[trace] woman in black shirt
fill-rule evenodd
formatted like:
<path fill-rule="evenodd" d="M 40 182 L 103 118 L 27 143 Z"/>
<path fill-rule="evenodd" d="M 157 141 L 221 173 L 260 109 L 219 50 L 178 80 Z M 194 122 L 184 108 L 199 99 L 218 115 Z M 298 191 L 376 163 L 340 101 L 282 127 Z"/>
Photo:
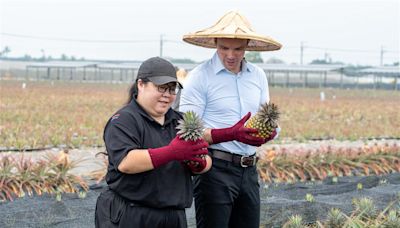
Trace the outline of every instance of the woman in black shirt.
<path fill-rule="evenodd" d="M 178 120 L 182 119 L 182 115 L 170 108 L 175 99 L 177 91 L 182 87 L 177 80 L 175 69 L 171 63 L 159 57 L 154 57 L 143 62 L 139 69 L 137 79 L 130 89 L 130 99 L 127 105 L 114 114 L 107 123 L 104 132 L 104 139 L 109 160 L 108 171 L 106 177 L 108 187 L 98 198 L 96 206 L 95 223 L 96 227 L 187 227 L 184 209 L 190 207 L 192 202 L 192 190 L 191 175 L 198 174 L 208 171 L 211 166 L 211 160 L 207 153 L 208 143 L 202 139 L 195 142 L 182 140 L 176 137 Z M 183 163 L 184 160 L 196 161 L 198 165 L 191 165 L 192 163 Z M 204 160 L 198 155 L 207 155 Z"/>

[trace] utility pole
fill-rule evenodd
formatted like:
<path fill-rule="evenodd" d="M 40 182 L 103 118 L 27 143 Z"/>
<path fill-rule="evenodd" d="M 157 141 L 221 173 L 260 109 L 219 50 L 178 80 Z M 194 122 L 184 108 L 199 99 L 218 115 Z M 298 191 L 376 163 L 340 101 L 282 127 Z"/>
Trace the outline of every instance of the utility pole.
<path fill-rule="evenodd" d="M 382 47 L 384 46 L 381 46 L 380 57 L 380 66 L 383 66 L 383 56 L 385 52 L 384 48 Z"/>
<path fill-rule="evenodd" d="M 45 54 L 45 50 L 43 49 L 41 49 L 42 56 L 42 60 L 45 61 L 46 57 Z"/>
<path fill-rule="evenodd" d="M 163 36 L 165 35 L 161 34 L 160 37 L 160 57 L 164 56 L 163 55 Z"/>
<path fill-rule="evenodd" d="M 304 43 L 302 40 L 300 48 L 300 65 L 303 65 L 303 55 L 304 47 Z"/>
<path fill-rule="evenodd" d="M 329 63 L 328 58 L 329 56 L 326 50 L 325 49 L 324 58 L 325 63 Z"/>

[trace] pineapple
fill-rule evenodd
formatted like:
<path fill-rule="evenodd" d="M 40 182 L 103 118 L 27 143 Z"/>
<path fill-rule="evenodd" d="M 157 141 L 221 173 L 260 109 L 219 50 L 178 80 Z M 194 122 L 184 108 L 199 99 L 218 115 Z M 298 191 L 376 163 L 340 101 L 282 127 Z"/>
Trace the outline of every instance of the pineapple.
<path fill-rule="evenodd" d="M 200 119 L 196 113 L 192 111 L 187 111 L 189 112 L 184 113 L 183 119 L 179 120 L 178 122 L 178 126 L 176 127 L 179 131 L 177 133 L 181 139 L 183 139 L 186 141 L 190 141 L 188 140 L 195 141 L 201 138 L 202 138 L 204 127 L 202 120 Z"/>
<path fill-rule="evenodd" d="M 181 139 L 182 139 L 186 141 L 192 140 L 190 141 L 195 141 L 203 137 L 204 125 L 202 121 L 195 112 L 191 111 L 187 111 L 189 112 L 184 113 L 183 119 L 179 120 L 178 122 L 178 126 L 176 127 L 179 131 L 177 133 Z M 194 163 L 198 163 L 194 161 L 184 161 L 187 163 L 189 162 Z M 199 156 L 204 159 L 206 159 L 204 155 Z"/>
<path fill-rule="evenodd" d="M 258 129 L 258 134 L 254 135 L 256 136 L 264 138 L 269 138 L 274 130 L 278 127 L 278 123 L 277 122 L 279 118 L 279 114 L 278 108 L 275 104 L 271 103 L 270 104 L 266 103 L 262 105 L 261 106 L 258 112 L 246 123 L 245 127 Z"/>

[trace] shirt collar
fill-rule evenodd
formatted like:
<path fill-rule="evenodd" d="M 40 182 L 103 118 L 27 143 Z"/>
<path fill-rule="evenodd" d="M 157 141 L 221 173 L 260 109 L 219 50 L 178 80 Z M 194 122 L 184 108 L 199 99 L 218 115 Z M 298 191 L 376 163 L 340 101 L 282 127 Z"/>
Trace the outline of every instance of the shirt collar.
<path fill-rule="evenodd" d="M 217 53 L 218 52 L 215 52 L 212 58 L 212 66 L 214 70 L 214 74 L 218 74 L 220 72 L 224 70 L 228 71 L 224 66 L 221 61 Z M 242 67 L 241 71 L 244 72 L 251 72 L 254 70 L 254 66 L 250 65 L 244 58 L 242 61 Z"/>

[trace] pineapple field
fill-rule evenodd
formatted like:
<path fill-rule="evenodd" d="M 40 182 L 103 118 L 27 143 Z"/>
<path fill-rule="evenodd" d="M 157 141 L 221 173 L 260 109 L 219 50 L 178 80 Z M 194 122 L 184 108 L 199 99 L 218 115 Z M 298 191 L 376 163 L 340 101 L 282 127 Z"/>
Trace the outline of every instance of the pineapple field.
<path fill-rule="evenodd" d="M 102 146 L 102 131 L 107 120 L 127 99 L 128 84 L 105 84 L 54 82 L 39 82 L 1 81 L 0 88 L 1 97 L 0 104 L 0 146 L 2 150 L 9 149 L 21 151 L 34 148 L 56 147 L 61 145 L 73 148 L 89 146 Z M 325 100 L 321 101 L 320 97 L 321 89 L 302 89 L 270 88 L 271 101 L 278 106 L 281 114 L 279 124 L 282 130 L 276 143 L 283 143 L 294 140 L 300 142 L 319 139 L 362 140 L 377 138 L 400 138 L 400 111 L 400 93 L 395 91 L 369 90 L 342 90 L 324 89 Z"/>
<path fill-rule="evenodd" d="M 269 227 L 400 227 L 400 93 L 395 91 L 373 90 L 347 90 L 320 88 L 270 88 L 271 105 L 265 105 L 262 113 L 248 121 L 248 126 L 260 127 L 258 118 L 264 121 L 263 126 L 266 136 L 278 125 L 281 129 L 278 138 L 258 148 L 257 152 L 260 158 L 258 165 L 260 180 L 262 204 L 261 211 L 261 226 Z M 129 84 L 82 83 L 51 81 L 35 82 L 13 81 L 0 81 L 0 212 L 0 227 L 92 227 L 96 197 L 105 185 L 104 181 L 107 159 L 99 153 L 104 152 L 103 129 L 109 117 L 126 102 Z M 197 120 L 180 127 L 181 133 L 201 125 Z M 194 212 L 192 207 L 187 212 L 190 227 L 194 227 Z M 180 136 L 194 141 L 202 132 Z M 50 211 L 41 206 L 49 204 Z M 191 114 L 187 112 L 187 118 L 194 119 Z"/>

